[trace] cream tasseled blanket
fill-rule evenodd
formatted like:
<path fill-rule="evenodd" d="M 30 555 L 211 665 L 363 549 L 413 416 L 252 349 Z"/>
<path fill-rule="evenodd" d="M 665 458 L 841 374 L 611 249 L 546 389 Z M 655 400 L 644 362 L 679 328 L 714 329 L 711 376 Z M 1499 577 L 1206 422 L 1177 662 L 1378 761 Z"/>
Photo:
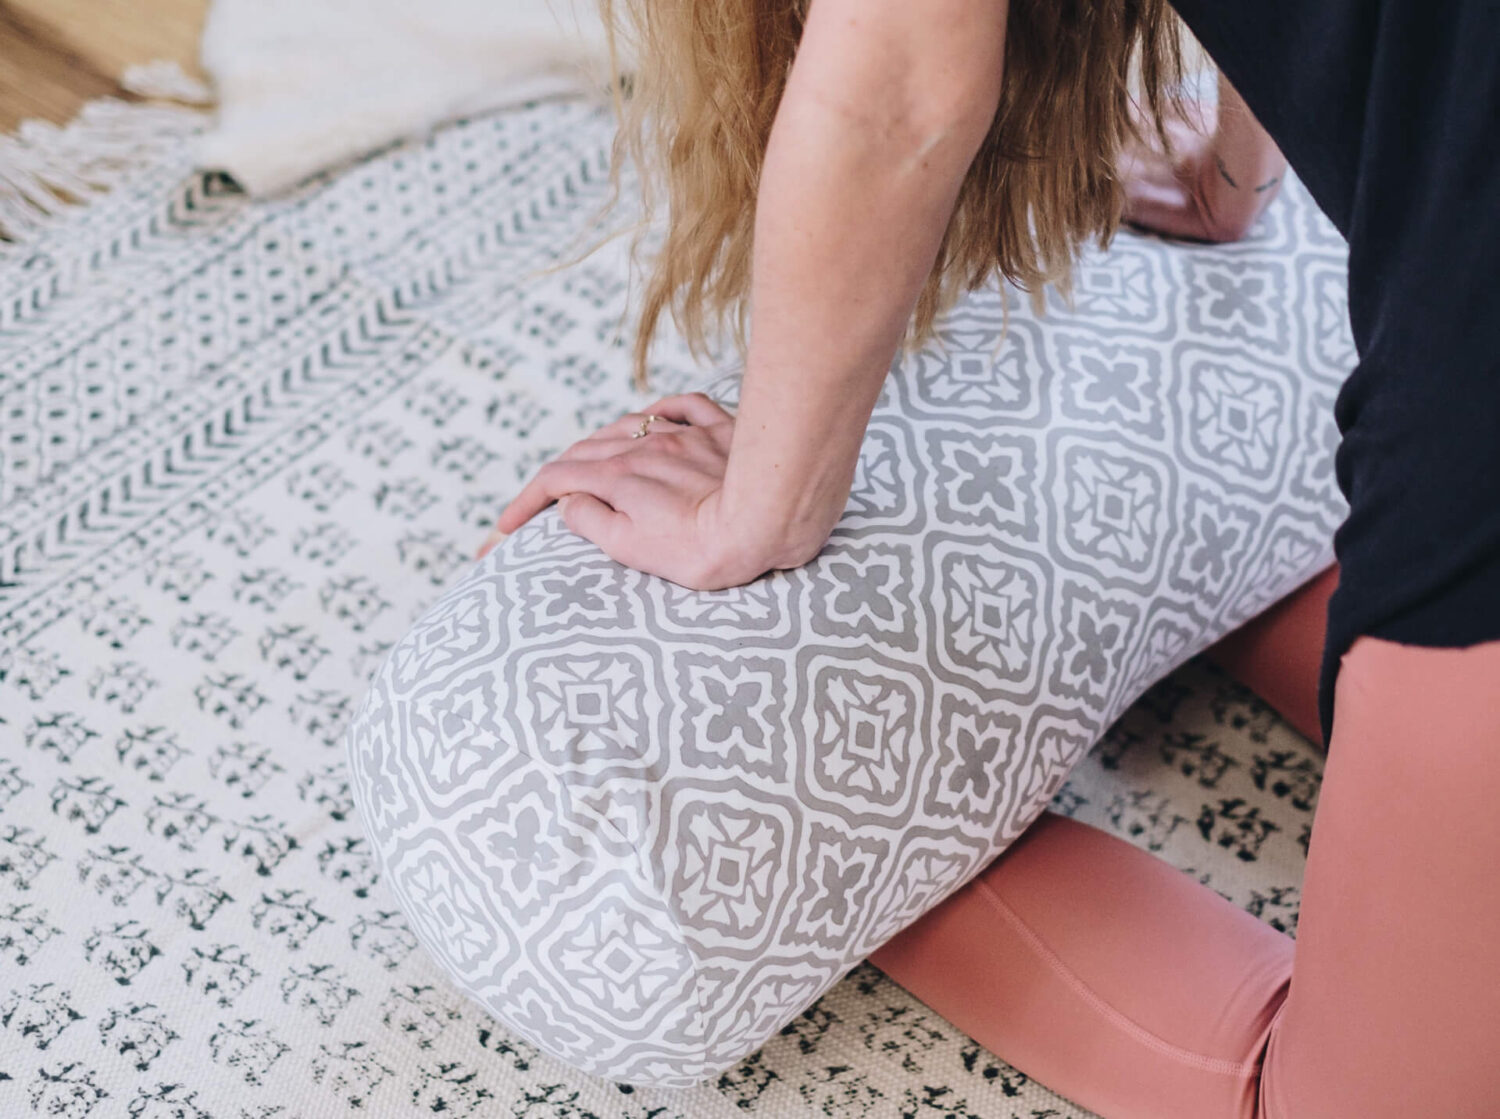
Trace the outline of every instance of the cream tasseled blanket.
<path fill-rule="evenodd" d="M 441 122 L 535 99 L 602 89 L 608 77 L 607 48 L 601 19 L 589 0 L 261 0 L 214 0 L 202 38 L 202 61 L 217 87 L 219 107 L 216 123 L 200 140 L 199 165 L 228 173 L 252 195 L 274 194 L 314 174 L 406 137 L 420 135 Z"/>

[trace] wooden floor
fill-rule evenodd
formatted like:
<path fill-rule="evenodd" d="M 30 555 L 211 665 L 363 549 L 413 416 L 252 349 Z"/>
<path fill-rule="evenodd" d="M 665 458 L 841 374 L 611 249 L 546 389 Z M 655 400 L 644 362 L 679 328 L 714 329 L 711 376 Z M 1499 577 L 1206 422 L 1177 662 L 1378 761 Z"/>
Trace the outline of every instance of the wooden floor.
<path fill-rule="evenodd" d="M 0 0 L 0 133 L 12 131 L 24 118 L 40 118 L 60 124 L 71 118 L 85 101 L 106 96 L 127 96 L 119 85 L 119 77 L 129 65 L 163 59 L 178 61 L 189 75 L 202 77 L 197 61 L 199 37 L 208 0 Z"/>

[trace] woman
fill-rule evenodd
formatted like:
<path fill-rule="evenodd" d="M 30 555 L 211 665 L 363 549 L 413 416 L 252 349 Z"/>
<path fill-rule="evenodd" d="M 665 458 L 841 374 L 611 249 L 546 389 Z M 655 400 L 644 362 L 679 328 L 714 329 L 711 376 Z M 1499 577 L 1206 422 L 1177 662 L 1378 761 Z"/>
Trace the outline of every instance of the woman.
<path fill-rule="evenodd" d="M 1149 855 L 1074 821 L 1047 816 L 970 885 L 876 954 L 878 966 L 999 1055 L 1104 1116 L 1451 1117 L 1500 1114 L 1500 894 L 1490 874 L 1500 843 L 1500 376 L 1493 254 L 1500 247 L 1499 8 L 1477 0 L 1436 6 L 1408 0 L 1178 0 L 1178 9 L 1349 241 L 1352 321 L 1361 362 L 1339 397 L 1339 479 L 1352 511 L 1335 544 L 1343 576 L 1329 607 L 1320 720 L 1331 749 L 1310 850 L 1296 944 Z M 632 104 L 639 150 L 663 176 L 673 221 L 644 304 L 637 368 L 664 309 L 698 342 L 716 316 L 748 320 L 750 344 L 737 418 L 699 396 L 673 397 L 608 426 L 545 467 L 499 518 L 503 535 L 556 499 L 567 524 L 621 562 L 695 588 L 725 588 L 815 556 L 844 508 L 865 424 L 897 346 L 924 332 L 952 293 L 999 272 L 1033 291 L 1063 281 L 1078 244 L 1110 232 L 1128 198 L 1132 219 L 1182 236 L 1231 236 L 1280 175 L 1273 145 L 1242 117 L 1182 152 L 1176 165 L 1137 153 L 1128 191 L 1115 167 L 1133 129 L 1126 80 L 1135 51 L 1156 128 L 1175 69 L 1170 16 L 1161 0 L 853 0 L 642 2 L 632 5 L 642 63 Z"/>

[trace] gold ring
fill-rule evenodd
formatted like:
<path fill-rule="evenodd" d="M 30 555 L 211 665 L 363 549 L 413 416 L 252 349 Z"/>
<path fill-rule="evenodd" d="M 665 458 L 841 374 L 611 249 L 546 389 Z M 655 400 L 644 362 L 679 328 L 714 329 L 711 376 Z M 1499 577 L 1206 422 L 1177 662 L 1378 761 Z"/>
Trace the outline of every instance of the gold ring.
<path fill-rule="evenodd" d="M 646 436 L 650 431 L 650 423 L 655 420 L 664 418 L 651 414 L 647 414 L 636 431 L 632 434 L 631 438 L 640 438 Z"/>

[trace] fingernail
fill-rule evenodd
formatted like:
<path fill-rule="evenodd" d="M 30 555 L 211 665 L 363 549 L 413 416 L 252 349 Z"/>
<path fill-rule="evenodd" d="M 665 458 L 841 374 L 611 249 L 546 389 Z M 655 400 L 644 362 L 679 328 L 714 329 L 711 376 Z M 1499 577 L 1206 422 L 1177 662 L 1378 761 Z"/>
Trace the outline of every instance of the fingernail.
<path fill-rule="evenodd" d="M 506 538 L 510 534 L 497 531 L 491 533 L 489 537 L 485 540 L 476 556 L 476 560 L 484 558 L 491 550 Z"/>

